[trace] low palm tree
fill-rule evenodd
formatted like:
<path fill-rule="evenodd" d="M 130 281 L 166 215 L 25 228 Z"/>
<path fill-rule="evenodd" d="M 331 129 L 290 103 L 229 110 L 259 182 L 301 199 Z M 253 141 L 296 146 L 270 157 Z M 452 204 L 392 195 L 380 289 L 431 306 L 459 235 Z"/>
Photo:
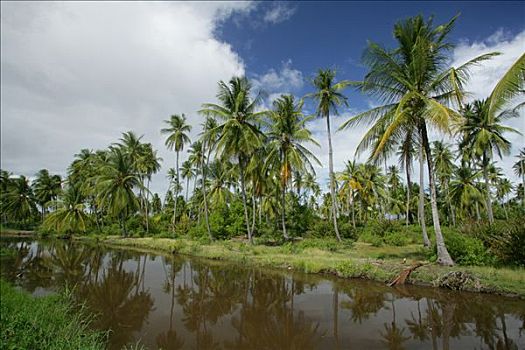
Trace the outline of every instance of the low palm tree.
<path fill-rule="evenodd" d="M 10 179 L 5 196 L 5 201 L 3 204 L 2 212 L 6 213 L 8 218 L 16 221 L 25 222 L 29 222 L 38 211 L 36 205 L 36 199 L 35 197 L 29 181 L 24 175 L 19 177 Z"/>
<path fill-rule="evenodd" d="M 338 107 L 343 106 L 348 106 L 347 97 L 341 92 L 351 83 L 348 81 L 343 81 L 335 82 L 336 71 L 329 69 L 320 69 L 313 81 L 315 92 L 307 95 L 317 101 L 317 116 L 326 119 L 328 144 L 329 164 L 330 191 L 332 199 L 332 219 L 337 239 L 341 242 L 341 239 L 337 223 L 337 210 L 336 187 L 336 181 L 333 166 L 333 152 L 330 121 L 330 114 L 338 114 Z"/>
<path fill-rule="evenodd" d="M 179 115 L 172 115 L 170 119 L 164 121 L 168 126 L 165 128 L 161 129 L 161 134 L 166 134 L 167 136 L 165 143 L 168 149 L 176 151 L 176 158 L 175 167 L 177 184 L 180 184 L 179 171 L 179 155 L 186 144 L 190 143 L 190 139 L 187 134 L 191 131 L 191 126 L 186 123 L 186 118 L 184 114 Z M 177 212 L 177 201 L 178 191 L 173 192 L 174 200 L 174 210 L 172 220 L 173 229 L 175 229 L 175 225 Z"/>
<path fill-rule="evenodd" d="M 61 185 L 62 181 L 60 175 L 50 175 L 48 169 L 41 169 L 37 174 L 35 180 L 32 185 L 35 196 L 36 199 L 41 208 L 41 212 L 42 220 L 44 220 L 47 206 L 48 208 L 48 203 L 53 200 L 56 200 L 62 188 Z"/>
<path fill-rule="evenodd" d="M 78 187 L 68 186 L 64 192 L 61 199 L 56 201 L 55 205 L 57 209 L 54 212 L 47 216 L 44 222 L 44 226 L 50 229 L 54 229 L 60 232 L 73 233 L 80 232 L 85 233 L 89 221 L 89 217 L 85 210 L 85 205 L 83 202 L 83 197 L 82 193 Z"/>

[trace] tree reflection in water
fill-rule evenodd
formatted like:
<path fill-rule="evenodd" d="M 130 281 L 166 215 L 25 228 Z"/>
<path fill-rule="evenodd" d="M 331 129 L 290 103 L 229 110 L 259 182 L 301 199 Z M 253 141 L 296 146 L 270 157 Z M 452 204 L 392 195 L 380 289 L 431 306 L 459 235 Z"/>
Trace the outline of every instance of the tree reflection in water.
<path fill-rule="evenodd" d="M 388 288 L 380 284 L 334 279 L 331 283 L 320 278 L 265 271 L 215 262 L 185 259 L 181 257 L 160 258 L 121 250 L 114 251 L 68 242 L 56 241 L 33 243 L 2 239 L 1 276 L 31 292 L 57 290 L 68 285 L 76 299 L 93 312 L 93 327 L 109 331 L 110 347 L 117 349 L 146 338 L 150 346 L 165 349 L 310 349 L 361 347 L 369 343 L 371 348 L 381 346 L 391 349 L 416 348 L 441 349 L 471 348 L 516 350 L 523 345 L 522 333 L 525 325 L 525 302 L 493 296 L 451 292 L 438 289 L 409 287 Z M 327 317 L 323 319 L 316 313 L 320 305 L 327 309 Z M 149 290 L 157 291 L 168 298 L 154 300 Z M 323 293 L 316 291 L 316 283 L 323 284 Z M 163 317 L 163 310 L 169 310 L 169 320 Z M 301 302 L 297 304 L 298 295 L 305 295 Z M 146 324 L 156 324 L 152 331 Z M 371 331 L 374 336 L 362 339 Z"/>

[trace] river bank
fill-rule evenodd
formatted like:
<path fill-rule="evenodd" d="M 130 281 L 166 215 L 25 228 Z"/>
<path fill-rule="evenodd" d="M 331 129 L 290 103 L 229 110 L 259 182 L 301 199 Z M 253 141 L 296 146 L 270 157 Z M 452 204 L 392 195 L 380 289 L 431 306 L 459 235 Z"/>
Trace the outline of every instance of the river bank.
<path fill-rule="evenodd" d="M 502 295 L 514 297 L 525 298 L 525 268 L 501 268 L 482 266 L 464 266 L 444 267 L 427 261 L 428 253 L 419 245 L 375 247 L 367 243 L 358 242 L 352 243 L 339 243 L 331 241 L 310 239 L 278 246 L 258 245 L 252 246 L 241 240 L 216 241 L 210 243 L 181 238 L 176 239 L 151 237 L 139 238 L 124 238 L 120 236 L 74 236 L 73 240 L 93 244 L 99 244 L 113 248 L 122 248 L 165 255 L 177 254 L 236 263 L 257 267 L 292 270 L 306 273 L 335 275 L 341 278 L 355 278 L 372 280 L 387 283 L 397 276 L 405 269 L 418 263 L 424 264 L 412 273 L 407 281 L 408 284 L 446 288 L 456 290 Z M 1 236 L 20 237 L 19 231 L 2 231 Z M 30 235 L 24 231 L 23 236 L 38 237 L 34 233 Z"/>
<path fill-rule="evenodd" d="M 419 245 L 412 245 L 401 247 L 374 247 L 367 243 L 339 244 L 327 244 L 323 246 L 322 241 L 309 240 L 277 246 L 256 245 L 251 246 L 241 241 L 230 240 L 205 243 L 184 239 L 157 238 L 153 237 L 139 238 L 123 238 L 118 236 L 96 237 L 78 236 L 74 240 L 100 244 L 110 247 L 131 249 L 168 255 L 179 254 L 216 260 L 223 260 L 258 267 L 293 270 L 307 273 L 335 275 L 342 278 L 356 278 L 367 279 L 385 283 L 395 278 L 400 272 L 418 262 L 426 263 L 412 273 L 407 283 L 417 285 L 440 287 L 465 291 L 486 293 L 525 298 L 525 270 L 521 268 L 500 268 L 477 266 L 463 266 L 445 267 L 434 264 L 428 264 L 423 260 L 425 253 Z"/>

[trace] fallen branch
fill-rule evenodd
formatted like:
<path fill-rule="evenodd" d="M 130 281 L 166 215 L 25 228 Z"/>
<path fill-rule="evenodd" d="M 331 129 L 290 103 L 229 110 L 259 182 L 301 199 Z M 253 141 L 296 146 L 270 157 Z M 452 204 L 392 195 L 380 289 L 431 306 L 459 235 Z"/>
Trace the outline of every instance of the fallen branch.
<path fill-rule="evenodd" d="M 405 284 L 405 282 L 413 271 L 422 266 L 427 265 L 422 263 L 417 263 L 417 264 L 410 267 L 404 270 L 393 280 L 388 284 L 388 286 L 401 285 Z"/>

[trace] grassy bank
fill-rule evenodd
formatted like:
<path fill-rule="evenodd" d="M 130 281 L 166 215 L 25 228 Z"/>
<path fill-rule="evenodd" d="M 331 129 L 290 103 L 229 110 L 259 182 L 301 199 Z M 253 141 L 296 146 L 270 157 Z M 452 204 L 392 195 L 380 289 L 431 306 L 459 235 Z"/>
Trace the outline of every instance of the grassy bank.
<path fill-rule="evenodd" d="M 390 281 L 404 269 L 416 262 L 425 262 L 428 255 L 420 245 L 394 246 L 375 247 L 367 243 L 344 244 L 333 241 L 310 239 L 278 246 L 257 245 L 251 246 L 241 241 L 230 240 L 205 243 L 187 239 L 153 238 L 123 238 L 115 236 L 107 237 L 78 237 L 84 241 L 96 242 L 111 247 L 128 248 L 165 254 L 180 254 L 219 260 L 224 260 L 253 266 L 295 270 L 308 273 L 319 273 L 332 274 L 345 278 L 362 278 L 385 282 Z M 447 286 L 460 290 L 511 295 L 525 297 L 525 268 L 501 268 L 474 266 L 464 266 L 444 267 L 433 264 L 426 264 L 415 271 L 410 278 L 410 283 L 440 287 Z M 450 283 L 449 279 L 445 284 L 443 277 L 451 272 L 462 272 L 464 276 L 472 276 L 470 280 Z"/>
<path fill-rule="evenodd" d="M 71 303 L 65 295 L 54 295 L 37 298 L 33 297 L 25 292 L 16 289 L 4 281 L 0 280 L 1 301 L 0 306 L 0 318 L 1 322 L 0 339 L 0 349 L 105 349 L 104 339 L 101 334 L 95 333 L 87 329 L 85 317 L 72 309 Z"/>

